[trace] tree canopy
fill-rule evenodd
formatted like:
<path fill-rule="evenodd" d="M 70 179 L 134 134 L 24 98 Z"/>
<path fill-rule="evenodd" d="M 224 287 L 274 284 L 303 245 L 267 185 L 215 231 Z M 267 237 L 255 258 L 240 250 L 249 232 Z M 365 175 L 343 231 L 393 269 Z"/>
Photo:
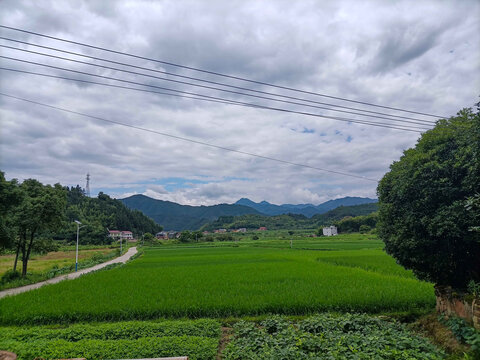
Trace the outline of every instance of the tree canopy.
<path fill-rule="evenodd" d="M 475 197 L 480 188 L 480 112 L 473 113 L 471 109 L 464 109 L 455 117 L 437 122 L 435 128 L 423 134 L 414 148 L 406 150 L 400 160 L 392 164 L 389 171 L 380 182 L 377 190 L 379 198 L 378 232 L 385 245 L 385 250 L 407 269 L 412 269 L 418 278 L 463 289 L 470 280 L 480 281 L 480 233 L 475 231 L 479 218 L 479 209 L 476 205 Z"/>
<path fill-rule="evenodd" d="M 97 198 L 87 197 L 80 186 L 72 187 L 63 187 L 59 184 L 52 185 L 45 185 L 34 179 L 28 179 L 20 183 L 15 179 L 6 180 L 3 172 L 0 171 L 0 250 L 9 250 L 15 252 L 14 270 L 16 270 L 18 260 L 22 260 L 22 276 L 26 275 L 28 261 L 32 252 L 44 250 L 51 247 L 52 240 L 65 240 L 72 243 L 76 236 L 76 227 L 73 220 L 80 220 L 85 226 L 81 231 L 80 242 L 92 244 L 109 244 L 112 239 L 108 237 L 107 228 L 132 231 L 136 236 L 148 231 L 155 233 L 162 230 L 162 227 L 140 212 L 128 209 L 121 201 L 112 198 L 100 192 Z"/>

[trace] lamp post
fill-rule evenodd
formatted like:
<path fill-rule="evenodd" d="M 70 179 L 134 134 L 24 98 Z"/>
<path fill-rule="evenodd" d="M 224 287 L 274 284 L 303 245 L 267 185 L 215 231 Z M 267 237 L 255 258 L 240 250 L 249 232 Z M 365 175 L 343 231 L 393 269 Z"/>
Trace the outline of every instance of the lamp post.
<path fill-rule="evenodd" d="M 74 220 L 74 221 L 77 225 L 77 232 L 76 249 L 76 257 L 75 268 L 75 272 L 77 271 L 78 267 L 78 255 L 79 237 L 79 229 L 85 226 L 80 226 L 81 224 L 81 222 L 77 220 Z"/>

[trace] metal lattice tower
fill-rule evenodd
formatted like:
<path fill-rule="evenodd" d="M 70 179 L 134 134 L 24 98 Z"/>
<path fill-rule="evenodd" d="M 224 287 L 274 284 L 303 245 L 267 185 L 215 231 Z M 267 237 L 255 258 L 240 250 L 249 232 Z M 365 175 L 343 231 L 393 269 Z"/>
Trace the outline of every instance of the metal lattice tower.
<path fill-rule="evenodd" d="M 86 178 L 86 196 L 89 197 L 90 197 L 90 184 L 89 186 L 90 179 L 90 175 L 91 174 L 87 173 Z"/>

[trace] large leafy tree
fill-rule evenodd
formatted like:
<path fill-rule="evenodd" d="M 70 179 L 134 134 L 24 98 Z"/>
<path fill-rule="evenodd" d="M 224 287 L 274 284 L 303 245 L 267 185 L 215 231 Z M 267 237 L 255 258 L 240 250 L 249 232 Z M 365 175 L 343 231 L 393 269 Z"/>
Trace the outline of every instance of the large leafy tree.
<path fill-rule="evenodd" d="M 474 230 L 478 220 L 478 207 L 472 206 L 472 199 L 480 188 L 480 113 L 473 113 L 471 109 L 464 109 L 455 117 L 439 121 L 434 129 L 424 133 L 414 148 L 406 150 L 400 160 L 392 164 L 389 171 L 380 182 L 377 190 L 379 198 L 379 220 L 378 227 L 379 235 L 385 243 L 385 250 L 407 269 L 412 269 L 418 278 L 434 282 L 439 285 L 448 285 L 462 289 L 471 280 L 480 281 L 480 233 Z"/>
<path fill-rule="evenodd" d="M 61 226 L 65 210 L 66 202 L 66 191 L 58 184 L 53 186 L 47 185 L 43 185 L 35 179 L 26 179 L 19 187 L 22 194 L 22 200 L 19 206 L 15 209 L 14 220 L 15 225 L 18 234 L 16 246 L 17 254 L 16 259 L 21 253 L 22 267 L 22 276 L 26 276 L 28 263 L 36 239 L 41 232 L 58 228 Z"/>
<path fill-rule="evenodd" d="M 8 181 L 4 178 L 4 173 L 0 171 L 0 249 L 5 248 L 10 248 L 13 244 L 15 237 L 15 233 L 13 223 L 13 218 L 12 214 L 14 209 L 18 206 L 21 200 L 21 193 L 18 187 L 18 183 L 16 179 Z"/>

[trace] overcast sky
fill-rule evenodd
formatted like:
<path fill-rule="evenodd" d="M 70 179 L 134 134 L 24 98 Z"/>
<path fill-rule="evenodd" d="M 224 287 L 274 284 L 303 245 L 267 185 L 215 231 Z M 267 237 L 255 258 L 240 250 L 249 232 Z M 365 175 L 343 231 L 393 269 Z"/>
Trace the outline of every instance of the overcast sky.
<path fill-rule="evenodd" d="M 1 0 L 0 24 L 179 64 L 333 96 L 449 117 L 464 107 L 472 107 L 480 94 L 480 1 L 473 1 L 205 1 L 35 1 Z M 318 203 L 345 196 L 376 196 L 376 182 L 247 156 L 87 118 L 0 96 L 0 168 L 8 178 L 35 178 L 45 183 L 85 186 L 85 175 L 90 172 L 92 196 L 101 191 L 118 198 L 136 194 L 193 205 L 233 202 L 242 197 L 276 203 Z M 393 161 L 398 160 L 404 150 L 415 145 L 420 133 L 332 120 L 318 117 L 167 96 L 0 70 L 0 91 L 4 93 L 140 127 L 250 153 L 379 180 Z M 157 79 L 27 53 L 0 47 L 1 55 L 125 80 L 280 108 L 367 121 L 389 122 L 385 120 L 270 101 L 161 81 Z M 387 110 L 213 76 L 0 28 L 0 36 L 164 71 L 315 101 L 382 112 Z M 131 85 L 0 58 L 1 67 L 127 86 Z M 105 63 L 8 41 L 0 39 L 0 44 L 48 53 L 97 64 Z M 433 120 L 423 116 L 401 112 L 402 116 Z"/>

